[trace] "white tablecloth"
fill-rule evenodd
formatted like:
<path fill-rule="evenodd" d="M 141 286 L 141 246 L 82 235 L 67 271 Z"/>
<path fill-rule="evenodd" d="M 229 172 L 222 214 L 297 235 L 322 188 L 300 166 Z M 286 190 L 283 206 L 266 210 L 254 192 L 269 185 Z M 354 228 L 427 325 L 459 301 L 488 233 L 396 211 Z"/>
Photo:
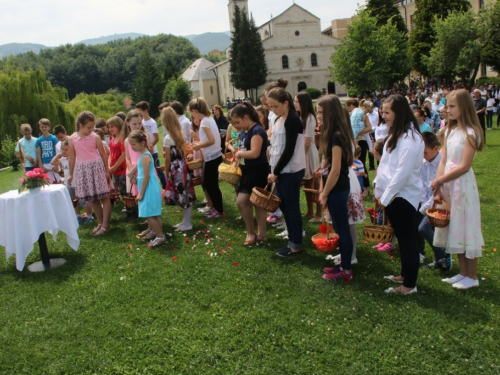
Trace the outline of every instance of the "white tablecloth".
<path fill-rule="evenodd" d="M 64 185 L 52 185 L 30 191 L 25 191 L 20 194 L 15 190 L 0 195 L 0 245 L 5 247 L 7 260 L 12 254 L 16 254 L 16 268 L 21 271 L 24 267 L 26 259 L 33 249 L 33 245 L 38 239 L 41 233 L 50 230 L 55 241 L 59 229 L 67 234 L 67 242 L 72 249 L 77 250 L 80 243 L 77 232 L 78 224 L 69 193 Z"/>

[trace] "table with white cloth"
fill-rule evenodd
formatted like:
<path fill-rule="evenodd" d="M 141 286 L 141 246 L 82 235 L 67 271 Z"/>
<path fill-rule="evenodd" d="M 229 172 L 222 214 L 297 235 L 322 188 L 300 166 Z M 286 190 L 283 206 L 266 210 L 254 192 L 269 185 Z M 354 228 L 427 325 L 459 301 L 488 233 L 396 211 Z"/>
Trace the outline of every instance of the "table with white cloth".
<path fill-rule="evenodd" d="M 17 193 L 16 189 L 0 195 L 0 245 L 5 247 L 7 260 L 11 255 L 16 254 L 16 267 L 19 271 L 23 270 L 27 258 L 33 249 L 33 244 L 38 240 L 42 258 L 42 262 L 38 262 L 38 267 L 34 264 L 29 267 L 30 271 L 43 271 L 63 264 L 66 260 L 49 259 L 44 232 L 48 231 L 52 234 L 55 242 L 59 229 L 67 234 L 67 243 L 74 251 L 78 250 L 80 242 L 77 232 L 78 224 L 71 199 L 67 188 L 63 185 L 57 184 Z"/>

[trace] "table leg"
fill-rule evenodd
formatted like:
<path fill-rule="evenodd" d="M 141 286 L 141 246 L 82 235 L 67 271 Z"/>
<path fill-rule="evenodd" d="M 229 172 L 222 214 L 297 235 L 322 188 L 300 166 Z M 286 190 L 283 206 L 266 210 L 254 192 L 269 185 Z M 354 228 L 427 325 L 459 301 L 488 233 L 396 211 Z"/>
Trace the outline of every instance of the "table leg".
<path fill-rule="evenodd" d="M 48 251 L 45 234 L 46 233 L 42 232 L 39 237 L 38 241 L 40 250 L 41 258 L 42 260 L 34 263 L 28 266 L 28 270 L 32 272 L 41 272 L 49 270 L 60 266 L 67 262 L 62 258 L 56 258 L 50 259 L 49 256 Z"/>

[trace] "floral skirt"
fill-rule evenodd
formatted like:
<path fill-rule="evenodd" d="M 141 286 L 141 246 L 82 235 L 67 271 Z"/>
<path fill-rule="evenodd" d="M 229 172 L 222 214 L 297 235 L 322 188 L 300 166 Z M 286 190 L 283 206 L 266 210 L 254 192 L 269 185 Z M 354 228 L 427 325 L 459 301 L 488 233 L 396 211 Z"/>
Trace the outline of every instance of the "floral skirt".
<path fill-rule="evenodd" d="M 165 194 L 165 203 L 168 205 L 177 205 L 184 209 L 191 207 L 191 203 L 195 201 L 195 194 L 194 187 L 191 180 L 192 178 L 188 168 L 187 163 L 182 155 L 177 150 L 174 145 L 170 149 L 171 160 L 169 169 L 167 172 L 167 182 Z"/>
<path fill-rule="evenodd" d="M 348 208 L 349 224 L 351 225 L 360 223 L 364 221 L 366 217 L 364 206 L 362 193 L 360 184 L 354 171 L 352 167 L 349 168 L 350 188 L 350 194 L 348 198 Z"/>
<path fill-rule="evenodd" d="M 76 162 L 74 173 L 75 195 L 80 202 L 92 201 L 102 199 L 108 197 L 114 188 L 106 173 L 103 161 L 101 159 L 98 159 L 86 162 Z"/>

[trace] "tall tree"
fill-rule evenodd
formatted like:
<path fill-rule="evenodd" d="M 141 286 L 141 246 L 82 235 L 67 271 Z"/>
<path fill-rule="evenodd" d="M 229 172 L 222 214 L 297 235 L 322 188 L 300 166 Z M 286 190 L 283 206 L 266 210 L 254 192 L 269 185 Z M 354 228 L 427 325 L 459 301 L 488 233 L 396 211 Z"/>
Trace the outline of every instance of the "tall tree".
<path fill-rule="evenodd" d="M 267 67 L 264 50 L 261 38 L 252 15 L 249 19 L 246 12 L 242 11 L 236 6 L 233 22 L 235 30 L 233 43 L 231 49 L 231 60 L 230 64 L 231 78 L 234 87 L 245 92 L 247 98 L 249 89 L 253 97 L 253 90 L 266 83 L 267 71 Z M 240 21 L 237 24 L 238 17 Z"/>
<path fill-rule="evenodd" d="M 333 80 L 345 84 L 352 93 L 360 93 L 364 91 L 384 87 L 389 87 L 403 80 L 410 72 L 410 62 L 406 52 L 406 37 L 398 31 L 397 27 L 391 20 L 384 26 L 378 27 L 376 18 L 372 17 L 366 10 L 360 9 L 353 19 L 346 36 L 336 48 L 331 57 L 332 66 L 329 70 L 333 76 Z"/>
<path fill-rule="evenodd" d="M 479 37 L 482 47 L 482 56 L 484 63 L 490 66 L 496 72 L 500 73 L 500 1 L 496 1 L 496 2 L 481 10 L 479 21 Z"/>
<path fill-rule="evenodd" d="M 154 60 L 149 49 L 145 48 L 141 54 L 137 74 L 134 80 L 132 88 L 132 98 L 134 102 L 143 101 L 148 101 L 150 108 L 150 116 L 155 118 L 159 115 L 158 106 L 162 100 L 162 94 L 164 83 L 156 68 Z"/>
<path fill-rule="evenodd" d="M 180 102 L 185 106 L 188 104 L 192 97 L 193 93 L 188 82 L 181 77 L 176 78 L 171 78 L 167 83 L 164 90 L 163 95 L 163 101 L 172 101 L 176 100 Z"/>
<path fill-rule="evenodd" d="M 366 9 L 373 18 L 374 16 L 377 20 L 377 25 L 380 27 L 387 24 L 389 20 L 396 24 L 397 30 L 406 35 L 408 31 L 404 20 L 399 11 L 397 6 L 393 0 L 368 0 L 366 5 Z"/>
<path fill-rule="evenodd" d="M 409 36 L 409 53 L 412 60 L 413 68 L 424 75 L 429 75 L 429 70 L 427 69 L 426 58 L 429 57 L 431 48 L 436 42 L 434 29 L 432 27 L 435 17 L 442 18 L 446 18 L 448 14 L 454 11 L 466 11 L 470 8 L 470 4 L 469 0 L 416 0 L 416 10 L 414 14 L 414 27 Z"/>
<path fill-rule="evenodd" d="M 430 51 L 430 55 L 427 61 L 427 68 L 430 73 L 450 80 L 457 76 L 461 77 L 464 83 L 472 71 L 474 71 L 473 80 L 479 67 L 481 59 L 481 46 L 478 39 L 478 23 L 472 10 L 465 12 L 451 12 L 446 19 L 442 19 L 436 18 L 433 24 L 433 28 L 436 35 L 436 42 Z"/>

